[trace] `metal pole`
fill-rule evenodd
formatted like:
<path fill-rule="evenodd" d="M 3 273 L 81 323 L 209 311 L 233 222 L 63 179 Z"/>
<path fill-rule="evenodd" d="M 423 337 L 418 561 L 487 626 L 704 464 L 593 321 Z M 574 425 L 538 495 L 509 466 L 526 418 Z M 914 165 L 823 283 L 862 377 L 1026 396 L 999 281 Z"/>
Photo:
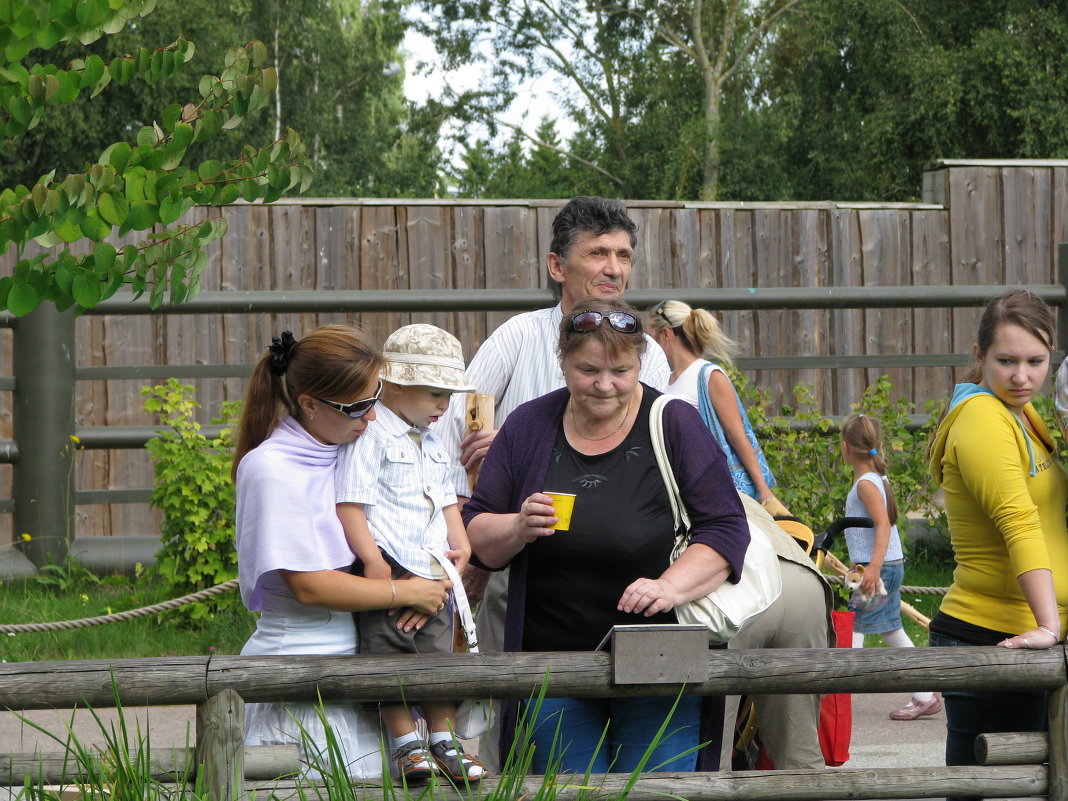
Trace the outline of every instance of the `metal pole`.
<path fill-rule="evenodd" d="M 51 303 L 47 303 L 17 321 L 13 333 L 13 366 L 17 378 L 13 401 L 13 428 L 20 456 L 13 477 L 15 542 L 38 568 L 51 560 L 62 563 L 66 556 L 74 525 L 74 489 L 73 482 L 75 373 L 74 356 L 74 310 L 58 312 Z"/>

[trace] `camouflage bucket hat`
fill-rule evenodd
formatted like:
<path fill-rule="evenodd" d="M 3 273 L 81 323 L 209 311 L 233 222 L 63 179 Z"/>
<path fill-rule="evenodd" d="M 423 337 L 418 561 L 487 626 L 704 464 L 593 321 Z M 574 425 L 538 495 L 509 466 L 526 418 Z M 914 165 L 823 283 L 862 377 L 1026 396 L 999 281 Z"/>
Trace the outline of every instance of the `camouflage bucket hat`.
<path fill-rule="evenodd" d="M 469 382 L 464 372 L 465 366 L 460 342 L 457 338 L 440 328 L 426 324 L 413 324 L 402 327 L 391 334 L 384 343 L 383 354 L 387 362 L 381 374 L 383 380 L 403 386 L 426 386 L 458 392 L 474 392 L 476 388 Z"/>

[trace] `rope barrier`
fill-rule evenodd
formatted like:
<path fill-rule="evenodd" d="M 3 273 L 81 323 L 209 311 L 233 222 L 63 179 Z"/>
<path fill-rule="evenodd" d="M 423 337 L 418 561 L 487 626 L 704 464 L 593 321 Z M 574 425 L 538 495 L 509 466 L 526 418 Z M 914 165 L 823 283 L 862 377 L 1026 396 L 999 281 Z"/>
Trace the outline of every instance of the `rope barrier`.
<path fill-rule="evenodd" d="M 232 579 L 205 590 L 145 607 L 96 617 L 54 622 L 21 624 L 0 624 L 0 634 L 9 634 L 67 630 L 90 627 L 124 621 L 172 610 L 228 591 L 237 587 L 239 583 L 238 579 Z M 944 595 L 948 588 L 942 587 L 903 586 L 899 589 L 902 594 L 917 595 Z M 827 581 L 837 584 L 844 584 L 844 578 L 826 574 Z"/>
<path fill-rule="evenodd" d="M 944 595 L 949 591 L 947 587 L 907 586 L 903 584 L 898 591 L 903 595 Z M 844 577 L 831 574 L 823 574 L 827 581 L 832 584 L 845 585 L 845 581 Z"/>
<path fill-rule="evenodd" d="M 231 590 L 238 586 L 238 579 L 232 579 L 205 590 L 145 607 L 96 617 L 54 622 L 21 624 L 0 624 L 0 634 L 8 634 L 65 630 L 84 628 L 129 620 L 179 608 Z"/>

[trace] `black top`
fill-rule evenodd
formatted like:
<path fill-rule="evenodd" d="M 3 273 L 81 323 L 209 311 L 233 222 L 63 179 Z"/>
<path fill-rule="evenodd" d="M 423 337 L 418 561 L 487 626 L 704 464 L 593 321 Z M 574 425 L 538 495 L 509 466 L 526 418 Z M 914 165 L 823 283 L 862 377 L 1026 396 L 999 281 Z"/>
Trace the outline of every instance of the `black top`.
<path fill-rule="evenodd" d="M 539 539 L 530 546 L 523 647 L 525 651 L 594 650 L 614 624 L 678 622 L 673 612 L 647 617 L 619 611 L 615 608 L 626 587 L 637 578 L 658 578 L 668 566 L 674 537 L 670 502 L 653 454 L 648 423 L 653 393 L 645 393 L 634 427 L 621 445 L 606 453 L 588 457 L 568 445 L 561 423 L 558 427 L 544 490 L 576 494 L 570 529 Z"/>

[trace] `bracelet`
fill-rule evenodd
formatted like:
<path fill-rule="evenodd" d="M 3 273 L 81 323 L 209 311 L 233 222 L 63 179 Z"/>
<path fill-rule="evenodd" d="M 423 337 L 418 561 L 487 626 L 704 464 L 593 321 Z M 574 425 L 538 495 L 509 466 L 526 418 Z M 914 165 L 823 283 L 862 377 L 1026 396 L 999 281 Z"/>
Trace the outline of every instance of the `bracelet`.
<path fill-rule="evenodd" d="M 1036 628 L 1050 634 L 1054 637 L 1055 641 L 1059 641 L 1060 639 L 1059 634 L 1051 629 L 1043 625 L 1038 625 Z"/>
<path fill-rule="evenodd" d="M 391 593 L 391 599 L 386 611 L 391 610 L 395 607 L 396 603 L 397 596 L 396 587 L 394 582 L 392 578 L 388 579 L 390 587 Z"/>

